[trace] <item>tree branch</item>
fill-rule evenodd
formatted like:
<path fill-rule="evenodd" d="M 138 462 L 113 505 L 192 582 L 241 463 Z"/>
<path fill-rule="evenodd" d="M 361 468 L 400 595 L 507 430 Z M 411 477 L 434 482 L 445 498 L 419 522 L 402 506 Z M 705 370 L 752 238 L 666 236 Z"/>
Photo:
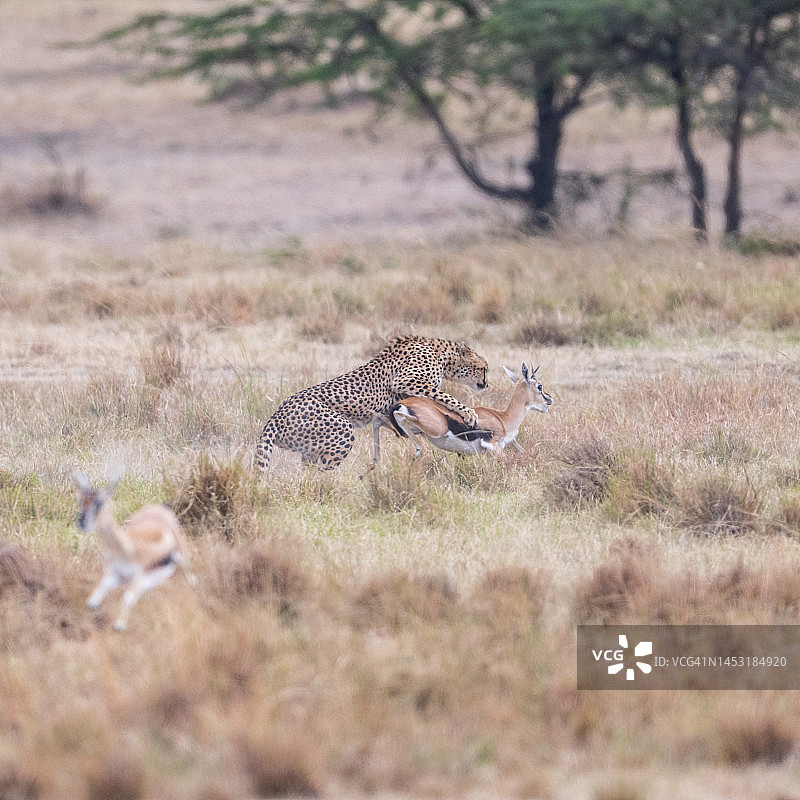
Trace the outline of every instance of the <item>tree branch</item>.
<path fill-rule="evenodd" d="M 529 203 L 532 197 L 531 189 L 519 186 L 501 186 L 490 181 L 485 177 L 474 159 L 469 157 L 465 147 L 460 143 L 442 115 L 436 102 L 424 87 L 422 77 L 418 75 L 413 66 L 404 60 L 399 54 L 399 45 L 381 29 L 376 19 L 358 12 L 358 16 L 376 38 L 380 40 L 390 53 L 394 55 L 400 78 L 422 109 L 434 123 L 449 153 L 469 181 L 478 189 L 488 195 L 505 201 Z"/>
<path fill-rule="evenodd" d="M 578 81 L 572 92 L 569 95 L 558 107 L 558 112 L 559 118 L 563 120 L 575 111 L 582 103 L 582 95 L 591 82 L 593 75 L 590 69 L 578 76 Z"/>
<path fill-rule="evenodd" d="M 462 11 L 467 18 L 474 21 L 480 21 L 481 15 L 478 5 L 470 0 L 450 0 L 451 3 Z"/>
<path fill-rule="evenodd" d="M 451 155 L 470 182 L 480 190 L 490 196 L 507 201 L 522 202 L 529 202 L 532 196 L 531 190 L 520 186 L 502 186 L 489 181 L 482 173 L 476 162 L 468 156 L 465 148 L 458 140 L 444 119 L 436 103 L 424 88 L 419 80 L 408 74 L 401 65 L 400 74 L 407 87 L 425 112 L 436 126 L 441 138 Z"/>

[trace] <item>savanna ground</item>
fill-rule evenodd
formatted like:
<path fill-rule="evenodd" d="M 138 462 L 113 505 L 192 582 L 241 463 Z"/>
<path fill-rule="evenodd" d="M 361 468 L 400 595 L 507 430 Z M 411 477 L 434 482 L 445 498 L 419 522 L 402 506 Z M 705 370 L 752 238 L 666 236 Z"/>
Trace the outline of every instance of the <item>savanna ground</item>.
<path fill-rule="evenodd" d="M 203 91 L 191 84 L 131 84 L 126 59 L 109 51 L 52 50 L 52 42 L 89 35 L 146 8 L 146 3 L 6 2 L 0 8 L 0 120 L 0 797 L 11 798 L 330 796 L 628 798 L 788 798 L 800 796 L 800 700 L 794 692 L 576 692 L 575 625 L 580 622 L 797 623 L 800 616 L 799 283 L 798 258 L 694 246 L 682 226 L 684 201 L 677 195 L 642 196 L 638 228 L 609 234 L 619 199 L 595 202 L 588 233 L 557 240 L 519 240 L 499 211 L 469 191 L 437 151 L 431 134 L 397 119 L 369 129 L 369 110 L 324 111 L 305 102 L 248 112 L 197 103 Z M 526 453 L 471 461 L 429 451 L 416 461 L 408 444 L 384 435 L 384 461 L 369 474 L 370 435 L 361 431 L 352 454 L 336 474 L 313 474 L 278 450 L 266 478 L 252 474 L 251 459 L 259 428 L 285 395 L 365 361 L 394 333 L 410 331 L 469 340 L 491 362 L 491 388 L 479 398 L 448 387 L 470 403 L 502 404 L 510 391 L 499 367 L 532 360 L 555 401 L 550 414 L 528 417 L 520 437 Z M 126 467 L 116 500 L 119 518 L 152 500 L 170 502 L 187 525 L 197 588 L 178 576 L 140 601 L 123 636 L 110 630 L 117 596 L 96 613 L 84 606 L 101 566 L 97 542 L 75 529 L 76 495 L 69 476 L 76 465 L 101 480 Z M 749 161 L 750 222 L 777 229 L 797 211 L 797 138 L 770 139 Z M 627 119 L 623 138 L 599 112 L 576 127 L 573 151 L 612 167 L 639 159 L 656 141 L 669 154 L 668 121 Z"/>

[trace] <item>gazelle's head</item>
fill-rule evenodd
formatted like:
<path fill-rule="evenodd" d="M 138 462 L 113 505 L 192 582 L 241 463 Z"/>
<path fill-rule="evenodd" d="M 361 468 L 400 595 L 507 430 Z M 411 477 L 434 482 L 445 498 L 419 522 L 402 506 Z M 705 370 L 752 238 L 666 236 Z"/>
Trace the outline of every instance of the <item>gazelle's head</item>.
<path fill-rule="evenodd" d="M 86 475 L 75 469 L 72 474 L 75 481 L 79 488 L 81 495 L 79 507 L 80 509 L 77 521 L 78 528 L 83 531 L 89 531 L 95 529 L 98 516 L 109 501 L 121 477 L 115 477 L 106 488 L 96 488 L 92 487 Z"/>
<path fill-rule="evenodd" d="M 547 413 L 552 402 L 552 397 L 544 391 L 542 384 L 536 378 L 536 374 L 540 366 L 537 366 L 530 374 L 526 363 L 522 361 L 521 370 L 521 375 L 524 382 L 526 393 L 525 406 L 527 411 L 535 410 L 543 413 Z M 504 366 L 503 368 L 509 378 L 513 383 L 517 384 L 520 379 L 513 372 Z"/>

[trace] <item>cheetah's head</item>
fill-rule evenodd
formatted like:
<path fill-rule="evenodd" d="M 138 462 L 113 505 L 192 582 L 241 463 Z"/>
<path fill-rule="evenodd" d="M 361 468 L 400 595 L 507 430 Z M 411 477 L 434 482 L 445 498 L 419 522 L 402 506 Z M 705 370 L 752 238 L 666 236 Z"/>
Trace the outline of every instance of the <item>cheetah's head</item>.
<path fill-rule="evenodd" d="M 475 390 L 481 391 L 487 388 L 488 383 L 487 379 L 488 365 L 486 360 L 464 343 L 457 343 L 456 348 L 456 355 L 446 366 L 444 374 L 445 378 L 464 384 Z"/>

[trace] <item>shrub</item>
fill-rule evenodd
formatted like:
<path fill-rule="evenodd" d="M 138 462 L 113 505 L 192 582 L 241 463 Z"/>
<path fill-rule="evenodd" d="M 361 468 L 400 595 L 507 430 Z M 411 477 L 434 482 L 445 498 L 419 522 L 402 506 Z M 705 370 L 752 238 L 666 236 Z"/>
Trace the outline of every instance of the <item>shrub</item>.
<path fill-rule="evenodd" d="M 256 797 L 277 798 L 296 797 L 315 798 L 320 796 L 322 790 L 318 773 L 319 771 L 312 762 L 309 752 L 307 738 L 299 735 L 280 735 L 268 732 L 259 734 L 250 732 L 239 745 Z"/>
<path fill-rule="evenodd" d="M 439 574 L 412 576 L 403 571 L 394 570 L 387 573 L 371 578 L 354 599 L 354 622 L 357 627 L 388 627 L 397 630 L 415 619 L 429 623 L 435 623 L 448 618 L 455 607 L 457 600 L 457 590 L 446 575 Z"/>
<path fill-rule="evenodd" d="M 145 796 L 145 777 L 141 766 L 131 760 L 126 756 L 112 756 L 87 777 L 86 800 L 107 800 L 112 797 L 116 800 L 137 800 Z"/>
<path fill-rule="evenodd" d="M 666 513 L 673 503 L 676 495 L 674 471 L 671 463 L 660 458 L 652 451 L 636 451 L 618 455 L 614 462 L 614 470 L 610 478 L 607 496 L 602 509 L 612 518 L 622 519 L 627 517 Z"/>
<path fill-rule="evenodd" d="M 731 535 L 740 535 L 757 531 L 759 524 L 759 515 L 763 504 L 758 492 L 749 480 L 738 480 L 730 475 L 713 473 L 699 476 L 696 480 L 684 484 L 679 494 L 679 505 L 682 510 L 682 523 L 697 533 Z"/>
<path fill-rule="evenodd" d="M 612 549 L 608 559 L 597 566 L 589 577 L 578 581 L 575 588 L 577 620 L 582 623 L 611 624 L 621 619 L 634 608 L 641 605 L 641 595 L 651 593 L 654 582 L 652 567 L 643 548 L 633 540 L 627 540 Z"/>
<path fill-rule="evenodd" d="M 722 760 L 729 765 L 744 766 L 759 762 L 774 764 L 784 761 L 793 749 L 796 731 L 783 717 L 765 712 L 724 720 L 715 728 L 719 737 Z"/>
<path fill-rule="evenodd" d="M 242 463 L 237 460 L 219 462 L 208 454 L 202 452 L 187 473 L 174 479 L 165 481 L 165 491 L 174 512 L 189 531 L 195 533 L 212 528 L 218 529 L 227 541 L 232 541 L 240 528 L 252 479 L 246 472 Z"/>
<path fill-rule="evenodd" d="M 610 444 L 596 435 L 591 434 L 584 438 L 572 440 L 559 457 L 562 467 L 545 482 L 545 499 L 558 509 L 568 511 L 577 510 L 587 503 L 596 504 L 602 502 L 608 494 L 616 458 Z"/>

